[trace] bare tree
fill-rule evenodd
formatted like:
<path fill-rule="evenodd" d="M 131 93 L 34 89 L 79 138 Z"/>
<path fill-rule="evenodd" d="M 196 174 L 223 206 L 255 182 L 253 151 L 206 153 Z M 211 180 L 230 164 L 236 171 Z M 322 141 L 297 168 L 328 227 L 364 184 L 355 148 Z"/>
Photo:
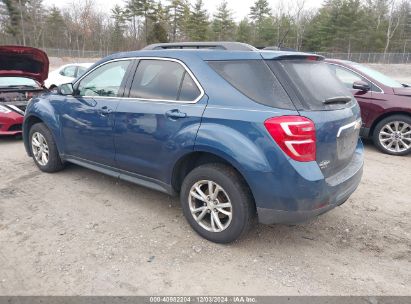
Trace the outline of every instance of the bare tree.
<path fill-rule="evenodd" d="M 389 5 L 390 10 L 389 12 L 388 21 L 388 25 L 386 35 L 386 43 L 384 51 L 384 60 L 389 48 L 391 40 L 393 37 L 400 23 L 400 15 L 395 13 L 396 4 L 396 0 L 390 0 Z"/>
<path fill-rule="evenodd" d="M 305 27 L 304 26 L 303 20 L 304 16 L 304 9 L 306 2 L 306 0 L 297 0 L 296 3 L 296 13 L 294 19 L 295 24 L 296 28 L 296 50 L 300 50 L 302 43 L 302 39 Z"/>

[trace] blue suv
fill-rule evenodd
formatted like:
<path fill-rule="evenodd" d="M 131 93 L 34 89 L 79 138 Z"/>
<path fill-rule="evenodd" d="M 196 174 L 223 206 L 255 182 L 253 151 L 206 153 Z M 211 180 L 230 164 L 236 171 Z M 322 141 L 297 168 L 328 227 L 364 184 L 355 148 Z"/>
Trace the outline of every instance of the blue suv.
<path fill-rule="evenodd" d="M 32 99 L 26 111 L 23 129 L 25 148 L 41 171 L 58 172 L 69 162 L 125 180 L 173 195 L 179 194 L 184 215 L 194 230 L 203 237 L 214 242 L 225 243 L 234 241 L 247 231 L 255 217 L 263 224 L 302 222 L 344 203 L 354 191 L 360 182 L 363 166 L 363 147 L 358 135 L 361 125 L 360 110 L 356 100 L 336 78 L 320 56 L 298 52 L 260 51 L 251 46 L 238 43 L 206 43 L 155 44 L 140 51 L 114 54 L 98 62 L 72 84 L 62 85 L 55 94 L 50 93 Z"/>

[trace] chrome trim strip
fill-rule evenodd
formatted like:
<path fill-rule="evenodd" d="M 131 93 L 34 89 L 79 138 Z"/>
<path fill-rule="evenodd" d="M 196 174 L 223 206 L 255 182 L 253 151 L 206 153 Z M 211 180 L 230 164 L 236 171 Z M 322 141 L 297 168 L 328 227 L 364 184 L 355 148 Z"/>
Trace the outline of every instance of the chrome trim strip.
<path fill-rule="evenodd" d="M 355 127 L 355 129 L 359 129 L 361 126 L 362 122 L 361 118 L 360 118 L 355 121 L 346 125 L 345 125 L 341 127 L 340 128 L 337 134 L 337 138 L 339 138 L 341 135 L 342 131 L 343 131 L 350 128 Z"/>
<path fill-rule="evenodd" d="M 385 94 L 384 90 L 366 77 L 358 72 L 353 70 L 352 69 L 347 67 L 340 64 L 328 62 L 325 63 L 336 66 L 338 66 L 345 69 L 350 71 L 359 76 L 365 79 L 371 83 L 379 89 L 382 91 L 380 92 L 372 91 L 370 92 Z"/>
<path fill-rule="evenodd" d="M 120 61 L 135 60 L 154 60 L 169 61 L 179 63 L 191 77 L 195 83 L 200 92 L 200 94 L 195 100 L 191 101 L 169 100 L 155 99 L 151 99 L 128 97 L 120 97 L 98 96 L 80 96 L 86 98 L 92 98 L 115 99 L 122 99 L 133 100 L 138 99 L 144 101 L 164 102 L 175 103 L 188 103 L 193 104 L 198 102 L 205 95 L 205 91 L 197 79 L 185 63 L 180 60 L 172 58 L 162 57 L 128 57 L 126 58 L 122 58 L 110 60 L 102 63 L 95 67 L 91 70 L 81 76 L 73 85 L 76 86 L 80 82 L 88 75 L 100 67 L 109 63 Z"/>
<path fill-rule="evenodd" d="M 7 106 L 16 112 L 24 116 L 25 112 L 24 114 L 24 111 L 23 111 L 17 107 L 13 105 L 7 104 Z"/>

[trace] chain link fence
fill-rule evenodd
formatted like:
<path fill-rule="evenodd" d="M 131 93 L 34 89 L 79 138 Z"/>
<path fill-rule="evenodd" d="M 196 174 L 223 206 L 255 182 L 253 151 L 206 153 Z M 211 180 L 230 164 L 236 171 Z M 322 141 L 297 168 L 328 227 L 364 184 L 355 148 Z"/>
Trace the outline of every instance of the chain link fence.
<path fill-rule="evenodd" d="M 342 53 L 314 52 L 327 58 L 340 59 L 344 60 L 348 60 L 360 63 L 371 63 L 394 64 L 411 64 L 411 53 Z M 96 50 L 98 51 L 82 50 L 62 49 L 54 48 L 42 48 L 47 53 L 49 57 L 61 57 L 84 58 L 101 58 L 109 55 L 115 52 L 108 50 Z"/>
<path fill-rule="evenodd" d="M 68 49 L 48 48 L 42 48 L 42 50 L 46 52 L 49 57 L 62 57 L 83 58 L 100 58 L 105 57 L 115 52 L 112 51 L 106 50 L 91 51 L 87 50 L 76 50 Z"/>
<path fill-rule="evenodd" d="M 360 63 L 372 63 L 395 64 L 411 64 L 411 53 L 344 53 L 333 53 L 317 52 L 317 54 L 321 55 L 327 58 L 340 59 L 344 60 L 348 60 Z M 46 48 L 45 50 L 49 57 L 63 57 L 86 58 L 102 58 L 115 52 L 106 50 L 105 51 L 96 51 L 61 49 Z"/>
<path fill-rule="evenodd" d="M 385 53 L 387 54 L 381 53 L 316 53 L 323 56 L 327 58 L 337 59 L 348 60 L 360 63 L 366 63 L 399 64 L 411 64 L 411 53 Z"/>

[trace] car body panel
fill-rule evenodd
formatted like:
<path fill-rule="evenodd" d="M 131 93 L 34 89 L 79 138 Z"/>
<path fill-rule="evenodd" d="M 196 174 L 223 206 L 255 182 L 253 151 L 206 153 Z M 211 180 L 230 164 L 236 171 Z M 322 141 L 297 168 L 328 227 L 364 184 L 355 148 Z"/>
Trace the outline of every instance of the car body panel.
<path fill-rule="evenodd" d="M 16 112 L 4 113 L 0 112 L 0 135 L 18 135 L 22 133 L 22 128 L 24 116 Z"/>
<path fill-rule="evenodd" d="M 272 52 L 259 52 L 184 50 L 157 50 L 114 54 L 96 63 L 89 71 L 109 61 L 130 58 L 170 58 L 184 63 L 193 74 L 205 93 L 200 100 L 193 102 L 166 102 L 125 97 L 85 98 L 49 94 L 33 99 L 27 110 L 24 127 L 24 137 L 27 153 L 31 154 L 28 139 L 30 116 L 38 117 L 51 129 L 62 159 L 120 178 L 175 195 L 173 185 L 173 174 L 177 163 L 192 153 L 205 152 L 220 157 L 240 172 L 253 194 L 257 209 L 264 213 L 266 209 L 282 212 L 316 212 L 342 204 L 358 185 L 362 172 L 363 161 L 362 157 L 363 149 L 361 141 L 355 142 L 352 157 L 328 172 L 317 161 L 299 162 L 293 160 L 283 152 L 265 128 L 264 123 L 268 118 L 291 115 L 304 115 L 314 120 L 319 131 L 319 149 L 325 149 L 335 141 L 340 128 L 358 119 L 359 111 L 356 102 L 352 107 L 339 112 L 329 111 L 326 116 L 322 111 L 299 112 L 295 110 L 278 109 L 254 102 L 227 82 L 207 64 L 207 60 L 232 60 L 239 59 L 250 60 L 277 59 L 285 56 L 308 55 L 304 53 Z M 170 119 L 166 114 L 170 109 L 186 113 L 185 117 Z M 259 215 L 261 221 L 267 223 L 278 222 L 278 217 Z M 102 116 L 100 111 L 104 106 L 111 107 L 111 113 Z M 80 82 L 81 78 L 75 82 L 74 87 Z M 331 163 L 337 160 L 329 159 Z M 128 78 L 125 83 L 130 84 Z"/>
<path fill-rule="evenodd" d="M 185 154 L 193 151 L 196 137 L 200 125 L 204 110 L 207 104 L 208 97 L 203 95 L 202 99 L 195 104 L 190 104 L 163 102 L 153 102 L 135 99 L 131 98 L 120 102 L 115 114 L 115 120 L 116 122 L 114 139 L 116 148 L 116 165 L 118 168 L 156 179 L 166 183 L 171 183 L 172 167 L 178 159 Z M 188 116 L 184 118 L 170 118 L 165 114 L 169 111 L 177 111 Z"/>
<path fill-rule="evenodd" d="M 116 109 L 118 104 L 118 100 L 112 99 L 84 97 L 86 98 L 68 96 L 59 108 L 60 115 L 60 130 L 64 143 L 72 143 L 64 145 L 64 152 L 66 155 L 75 156 L 83 159 L 100 163 L 105 165 L 114 166 L 115 151 L 113 138 L 114 134 L 114 118 L 110 113 L 106 114 L 104 109 Z"/>
<path fill-rule="evenodd" d="M 345 167 L 351 161 L 352 157 L 360 131 L 361 125 L 361 117 L 359 108 L 356 104 L 351 107 L 339 110 L 329 111 L 300 111 L 300 115 L 311 119 L 315 124 L 316 129 L 317 151 L 317 161 L 325 177 L 332 175 Z"/>

